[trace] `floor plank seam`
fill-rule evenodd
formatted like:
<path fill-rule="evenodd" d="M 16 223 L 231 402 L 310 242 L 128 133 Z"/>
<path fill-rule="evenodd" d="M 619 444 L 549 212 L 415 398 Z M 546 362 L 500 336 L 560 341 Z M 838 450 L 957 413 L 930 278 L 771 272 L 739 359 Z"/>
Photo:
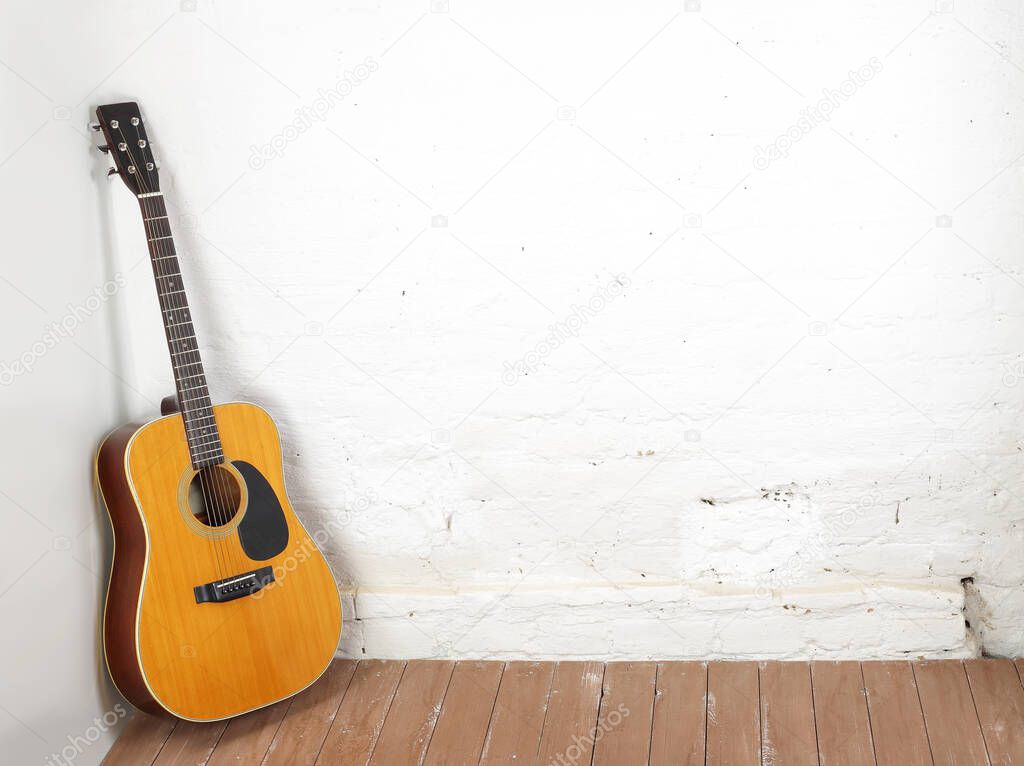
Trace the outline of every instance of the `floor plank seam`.
<path fill-rule="evenodd" d="M 912 677 L 916 693 L 922 720 L 924 727 L 929 750 L 929 756 L 933 766 L 936 765 L 933 747 L 924 711 L 924 705 L 921 696 L 920 688 L 918 684 L 916 670 L 913 662 L 909 662 Z"/>
<path fill-rule="evenodd" d="M 597 731 L 601 723 L 601 714 L 606 691 L 606 685 L 608 663 L 604 662 L 602 668 L 601 692 L 597 702 L 597 709 L 594 726 L 590 733 L 590 738 L 593 743 L 591 753 L 590 766 L 594 766 L 596 761 L 597 749 Z"/>
<path fill-rule="evenodd" d="M 655 720 L 659 689 L 659 680 L 661 669 L 661 663 L 655 663 L 655 675 L 654 692 L 651 707 L 651 730 L 648 743 L 648 755 L 647 764 L 649 766 L 653 753 Z"/>
<path fill-rule="evenodd" d="M 814 729 L 816 758 L 818 766 L 821 766 L 820 741 L 818 731 L 817 713 L 815 701 L 813 680 L 812 663 L 808 661 L 807 665 L 808 671 L 808 682 L 810 686 L 812 719 Z"/>
<path fill-rule="evenodd" d="M 545 703 L 545 709 L 544 720 L 542 721 L 541 730 L 534 756 L 535 761 L 539 761 L 540 752 L 544 737 L 544 733 L 547 725 L 548 715 L 550 711 L 551 694 L 554 687 L 555 677 L 558 671 L 560 662 L 555 662 Z"/>
<path fill-rule="evenodd" d="M 878 762 L 872 720 L 870 703 L 868 695 L 866 680 L 864 674 L 863 663 L 858 662 L 858 667 L 861 677 L 861 694 L 867 714 L 868 726 L 868 735 L 871 746 L 872 758 L 877 766 Z"/>
<path fill-rule="evenodd" d="M 449 690 L 456 670 L 460 662 L 457 661 L 452 663 L 452 668 L 447 681 L 444 692 L 437 707 L 427 740 L 417 766 L 421 766 L 426 760 L 436 729 Z"/>
<path fill-rule="evenodd" d="M 982 736 L 982 741 L 984 745 L 986 753 L 986 757 L 989 766 L 993 763 L 991 755 L 987 735 L 986 737 L 985 728 L 982 724 L 980 714 L 975 697 L 973 686 L 970 675 L 967 671 L 966 664 L 961 661 L 961 665 L 971 696 L 972 702 Z"/>
<path fill-rule="evenodd" d="M 294 704 L 296 698 L 292 697 L 289 701 L 287 707 L 276 728 L 273 735 L 268 742 L 267 749 L 260 761 L 260 766 L 264 765 L 272 747 L 277 738 L 284 723 Z"/>
<path fill-rule="evenodd" d="M 365 764 L 371 763 L 375 752 L 387 723 L 388 718 L 398 694 L 401 684 L 409 665 L 408 661 L 403 661 L 402 673 L 400 675 L 390 699 L 388 703 L 387 709 L 381 721 L 380 728 L 374 741 L 371 746 L 366 758 Z"/>
<path fill-rule="evenodd" d="M 508 662 L 502 662 L 502 668 L 497 687 L 495 691 L 491 709 L 484 731 L 484 739 L 481 743 L 480 752 L 477 758 L 477 762 L 478 766 L 482 762 L 484 750 L 486 746 L 486 740 L 487 734 L 490 730 L 491 725 L 497 705 L 498 696 L 503 679 L 508 666 Z"/>
<path fill-rule="evenodd" d="M 358 668 L 358 661 L 354 661 L 353 671 L 350 675 L 344 689 L 339 697 L 338 706 L 330 718 L 319 747 L 313 757 L 312 762 L 314 764 L 319 763 L 321 754 L 330 734 L 332 728 L 343 703 L 351 686 L 355 676 L 355 672 Z M 336 659 L 335 662 L 340 661 Z"/>
<path fill-rule="evenodd" d="M 221 730 L 216 739 L 216 740 L 211 748 L 209 753 L 200 766 L 206 766 L 212 758 L 224 735 L 227 729 L 227 724 Z"/>
<path fill-rule="evenodd" d="M 759 746 L 758 751 L 759 763 L 764 764 L 764 723 L 762 715 L 761 676 L 761 670 L 760 663 L 756 663 L 755 667 L 757 678 L 757 723 Z"/>
<path fill-rule="evenodd" d="M 709 705 L 710 691 L 710 663 L 706 662 L 704 667 L 705 671 L 705 678 L 704 701 L 705 708 L 704 713 L 704 748 L 705 752 L 704 763 L 707 766 L 708 736 Z"/>
<path fill-rule="evenodd" d="M 160 754 L 165 747 L 171 736 L 178 726 L 179 720 L 173 718 L 171 727 L 150 762 L 150 765 L 154 764 L 158 759 Z M 145 715 L 140 711 L 136 711 L 136 716 Z"/>

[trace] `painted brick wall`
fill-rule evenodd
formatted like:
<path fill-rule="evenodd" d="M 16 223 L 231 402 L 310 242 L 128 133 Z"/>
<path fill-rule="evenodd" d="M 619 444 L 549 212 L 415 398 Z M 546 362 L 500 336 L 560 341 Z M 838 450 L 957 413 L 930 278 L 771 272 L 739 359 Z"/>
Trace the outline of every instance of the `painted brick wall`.
<path fill-rule="evenodd" d="M 1020 11 L 1014 3 L 530 3 L 499 9 L 469 2 L 321 3 L 252 6 L 185 0 L 179 8 L 143 2 L 104 24 L 103 45 L 82 69 L 62 74 L 18 40 L 7 40 L 8 56 L 55 93 L 56 105 L 37 98 L 40 121 L 66 102 L 72 119 L 47 134 L 86 153 L 80 129 L 90 104 L 131 96 L 143 99 L 163 173 L 215 398 L 257 400 L 280 420 L 290 491 L 304 520 L 320 534 L 345 591 L 350 621 L 341 650 L 350 656 L 653 657 L 959 656 L 1024 652 L 1022 425 L 1024 281 L 1021 235 L 1024 77 Z M 109 270 L 123 272 L 113 350 L 92 349 L 125 397 L 125 414 L 147 415 L 171 387 L 148 268 L 131 199 L 97 181 L 107 206 Z M 53 43 L 83 50 L 79 28 L 63 21 Z M 34 137 L 21 152 L 47 151 Z"/>

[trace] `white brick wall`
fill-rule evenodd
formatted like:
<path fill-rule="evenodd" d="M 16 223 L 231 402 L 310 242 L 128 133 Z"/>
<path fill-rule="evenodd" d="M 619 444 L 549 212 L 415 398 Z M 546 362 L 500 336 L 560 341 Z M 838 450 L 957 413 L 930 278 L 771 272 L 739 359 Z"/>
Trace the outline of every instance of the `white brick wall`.
<path fill-rule="evenodd" d="M 914 3 L 824 9 L 815 4 L 707 3 L 697 12 L 674 3 L 490 10 L 469 2 L 426 14 L 426 3 L 331 10 L 261 10 L 241 19 L 215 5 L 174 21 L 137 59 L 146 79 L 121 71 L 116 91 L 143 95 L 169 172 L 171 200 L 188 214 L 181 240 L 217 394 L 265 402 L 281 420 L 292 492 L 305 520 L 331 529 L 329 553 L 352 604 L 343 651 L 358 656 L 879 656 L 971 654 L 979 645 L 964 627 L 962 578 L 974 577 L 987 617 L 977 626 L 988 652 L 1020 653 L 1022 617 L 1012 594 L 1024 578 L 1020 468 L 1024 263 L 1018 255 L 1023 54 L 1018 55 L 1020 16 L 1009 4 L 958 5 L 951 13 Z M 169 389 L 147 274 L 133 272 L 133 350 L 153 339 L 141 382 L 153 398 Z M 769 146 L 811 108 L 832 111 L 771 160 Z M 195 81 L 159 71 L 161 54 L 191 60 Z M 137 258 L 138 234 L 125 213 L 118 257 Z M 324 115 L 293 135 L 284 128 L 302 106 Z"/>

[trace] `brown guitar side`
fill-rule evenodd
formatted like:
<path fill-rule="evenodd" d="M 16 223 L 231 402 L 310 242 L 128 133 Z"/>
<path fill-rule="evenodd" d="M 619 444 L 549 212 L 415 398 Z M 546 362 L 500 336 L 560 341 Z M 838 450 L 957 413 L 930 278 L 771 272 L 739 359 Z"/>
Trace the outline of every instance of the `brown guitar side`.
<path fill-rule="evenodd" d="M 116 687 L 133 704 L 149 713 L 168 713 L 187 720 L 210 721 L 238 715 L 291 696 L 315 681 L 333 659 L 341 629 L 341 605 L 334 578 L 315 542 L 296 517 L 285 494 L 278 432 L 267 412 L 252 404 L 233 403 L 214 407 L 226 457 L 258 469 L 287 524 L 287 545 L 275 555 L 257 560 L 247 557 L 236 526 L 220 538 L 196 527 L 183 498 L 182 485 L 192 470 L 180 415 L 167 416 L 141 426 L 131 424 L 112 433 L 100 447 L 96 467 L 97 479 L 114 529 L 115 549 L 104 618 L 105 657 Z M 254 594 L 223 603 L 198 603 L 193 588 L 269 565 L 277 580 Z M 255 507 L 249 500 L 243 502 L 235 522 L 240 525 Z"/>
<path fill-rule="evenodd" d="M 111 676 L 120 693 L 137 708 L 154 715 L 165 713 L 148 691 L 138 663 L 135 651 L 135 622 L 146 555 L 146 539 L 141 518 L 135 506 L 124 468 L 127 445 L 142 424 L 128 424 L 109 434 L 99 448 L 96 461 L 96 480 L 113 528 L 115 550 L 109 578 L 104 614 L 103 634 L 105 659 Z"/>

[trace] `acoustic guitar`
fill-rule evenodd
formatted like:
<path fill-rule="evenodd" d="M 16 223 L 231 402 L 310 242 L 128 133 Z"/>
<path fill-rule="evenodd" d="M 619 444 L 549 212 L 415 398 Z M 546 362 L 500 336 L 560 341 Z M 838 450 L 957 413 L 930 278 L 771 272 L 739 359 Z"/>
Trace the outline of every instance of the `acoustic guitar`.
<path fill-rule="evenodd" d="M 110 675 L 123 696 L 143 711 L 197 721 L 211 721 L 238 715 L 289 697 L 313 683 L 332 661 L 341 633 L 341 605 L 336 583 L 326 560 L 293 511 L 285 490 L 279 433 L 269 413 L 251 403 L 212 404 L 192 322 L 155 161 L 137 103 L 120 103 L 98 107 L 96 113 L 113 169 L 139 202 L 177 394 L 164 400 L 161 418 L 116 429 L 101 443 L 96 460 L 96 479 L 113 528 L 115 548 L 104 613 L 104 649 Z"/>

